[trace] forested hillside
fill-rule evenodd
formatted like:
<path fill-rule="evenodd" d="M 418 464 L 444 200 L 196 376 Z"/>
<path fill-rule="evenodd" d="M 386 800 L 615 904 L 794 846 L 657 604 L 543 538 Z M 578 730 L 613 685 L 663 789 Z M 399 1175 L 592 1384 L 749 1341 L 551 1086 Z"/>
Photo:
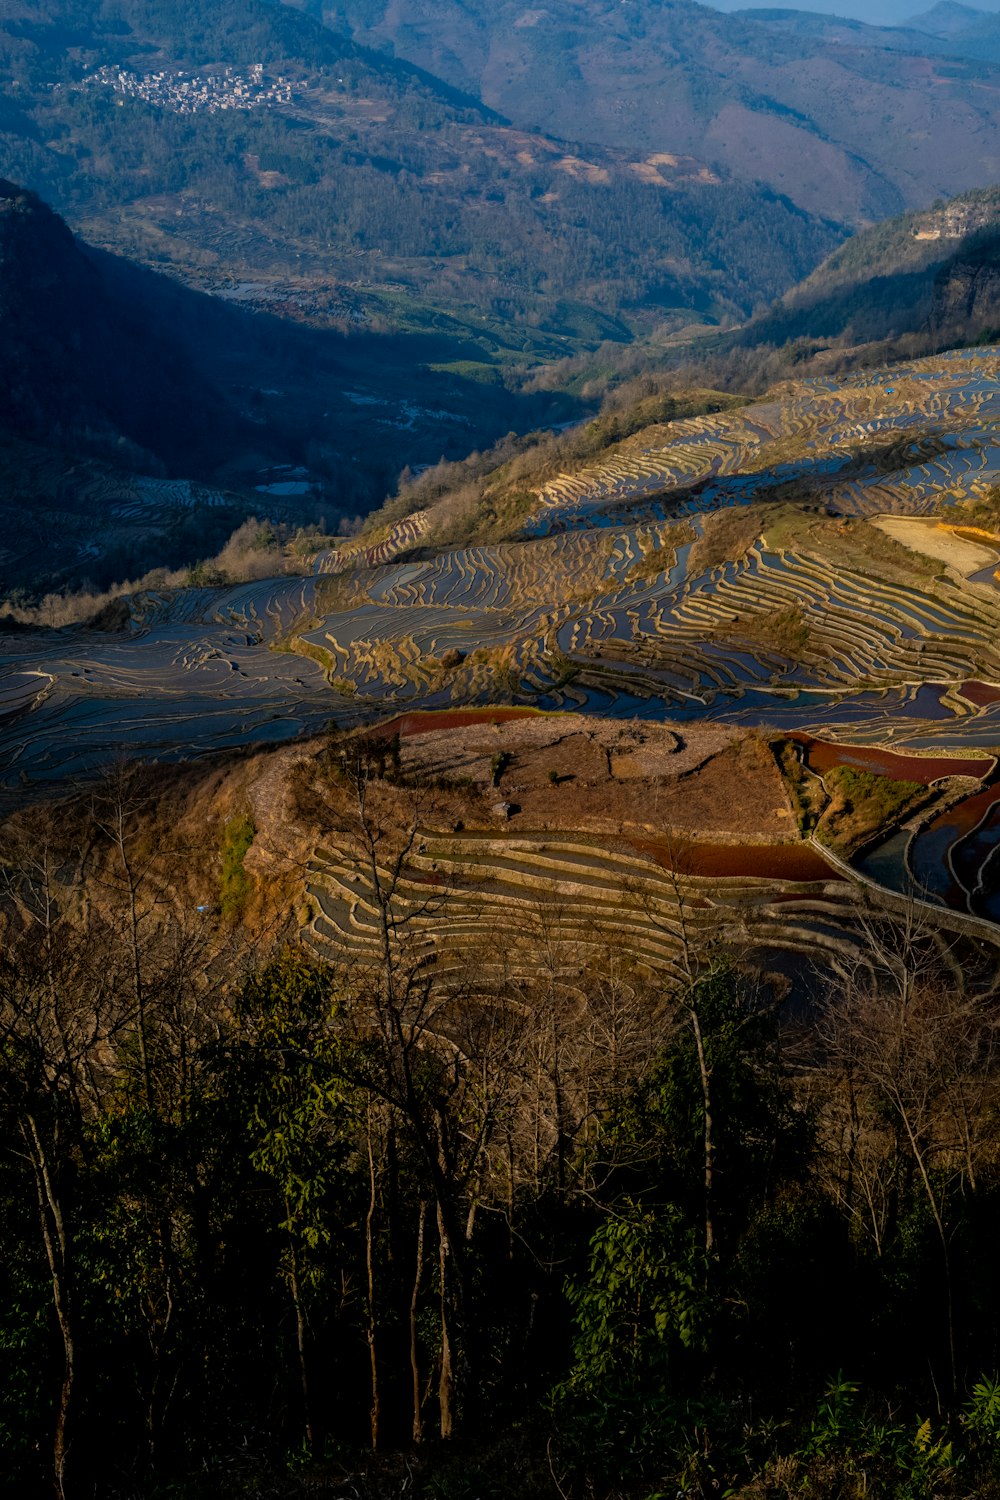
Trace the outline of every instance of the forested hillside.
<path fill-rule="evenodd" d="M 991 342 L 1000 328 L 1000 286 L 995 269 L 1000 246 L 1000 189 L 992 187 L 936 204 L 931 210 L 886 221 L 846 241 L 802 283 L 788 292 L 775 306 L 717 344 L 732 350 L 782 350 L 790 368 L 831 349 L 843 349 L 845 358 L 885 359 L 895 352 L 930 352 L 972 342 Z"/>
<path fill-rule="evenodd" d="M 902 358 L 995 341 L 1000 329 L 1000 189 L 994 186 L 938 202 L 930 208 L 884 221 L 847 239 L 806 278 L 737 329 L 694 329 L 657 347 L 604 345 L 597 353 L 577 355 L 549 373 L 548 382 L 608 392 L 610 421 L 628 432 L 643 424 L 642 404 L 660 390 L 668 403 L 686 390 L 713 388 L 721 392 L 759 392 L 783 378 L 841 373 Z"/>
<path fill-rule="evenodd" d="M 165 0 L 131 0 L 113 10 L 90 4 L 26 2 L 0 20 L 0 69 L 5 95 L 0 127 L 7 173 L 42 194 L 92 240 L 199 278 L 211 288 L 266 301 L 276 283 L 351 330 L 360 325 L 435 328 L 435 308 L 450 308 L 465 321 L 459 334 L 549 355 L 552 342 L 622 338 L 657 321 L 743 314 L 805 273 L 838 239 L 835 205 L 804 213 L 776 193 L 708 171 L 696 152 L 648 161 L 640 143 L 585 153 L 565 142 L 507 126 L 489 108 L 409 66 L 374 54 L 307 17 L 253 0 L 191 13 Z M 233 107 L 214 108 L 170 94 L 184 70 L 193 96 L 210 76 Z"/>
<path fill-rule="evenodd" d="M 420 0 L 313 0 L 328 20 L 482 98 L 516 125 L 610 148 L 646 153 L 689 152 L 743 180 L 758 179 L 811 213 L 856 225 L 931 202 L 937 195 L 1000 180 L 1000 138 L 997 114 L 1000 79 L 995 63 L 945 56 L 940 40 L 929 36 L 922 56 L 918 37 L 911 36 L 912 51 L 888 49 L 877 28 L 771 24 L 748 14 L 728 15 L 688 0 L 663 5 L 646 0 L 624 6 L 608 0 L 563 0 L 532 11 L 512 2 L 461 5 Z"/>
<path fill-rule="evenodd" d="M 981 304 L 979 327 L 972 328 L 973 309 L 954 308 L 949 319 L 942 298 L 956 268 L 972 257 L 982 257 L 1000 236 L 1000 189 L 989 187 L 938 204 L 924 213 L 912 213 L 880 223 L 844 243 L 798 287 L 793 287 L 769 313 L 753 319 L 735 338 L 740 345 L 783 344 L 789 339 L 810 339 L 860 345 L 908 334 L 933 333 L 953 345 L 990 330 L 990 317 L 1000 324 L 1000 308 L 991 313 Z"/>
<path fill-rule="evenodd" d="M 578 407 L 573 399 L 507 387 L 489 367 L 457 369 L 445 359 L 463 346 L 450 334 L 398 335 L 361 330 L 349 341 L 341 332 L 214 298 L 73 238 L 64 222 L 30 192 L 0 180 L 0 463 L 5 550 L 0 565 L 0 587 L 22 598 L 61 586 L 103 588 L 158 568 L 172 569 L 210 558 L 244 518 L 261 510 L 278 523 L 352 524 L 381 500 L 404 469 L 460 456 L 511 432 L 571 419 Z"/>
<path fill-rule="evenodd" d="M 23 437 L 77 451 L 90 447 L 111 456 L 128 444 L 137 462 L 185 463 L 194 475 L 221 461 L 223 452 L 249 440 L 250 427 L 200 373 L 176 340 L 168 337 L 165 325 L 155 330 L 116 296 L 99 264 L 89 259 L 60 220 L 33 195 L 0 180 L 0 426 Z"/>

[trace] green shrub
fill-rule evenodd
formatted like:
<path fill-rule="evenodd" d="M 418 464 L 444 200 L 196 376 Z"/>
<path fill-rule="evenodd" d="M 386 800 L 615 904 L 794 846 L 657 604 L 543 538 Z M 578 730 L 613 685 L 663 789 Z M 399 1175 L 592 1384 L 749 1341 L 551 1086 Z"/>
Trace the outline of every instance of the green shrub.
<path fill-rule="evenodd" d="M 495 752 L 491 758 L 490 765 L 492 786 L 497 787 L 503 774 L 511 764 L 512 756 L 506 751 Z"/>
<path fill-rule="evenodd" d="M 255 826 L 251 818 L 244 814 L 231 818 L 225 825 L 222 844 L 222 869 L 220 887 L 220 909 L 224 919 L 233 920 L 242 913 L 250 892 L 250 881 L 244 867 L 244 859 L 255 837 Z"/>

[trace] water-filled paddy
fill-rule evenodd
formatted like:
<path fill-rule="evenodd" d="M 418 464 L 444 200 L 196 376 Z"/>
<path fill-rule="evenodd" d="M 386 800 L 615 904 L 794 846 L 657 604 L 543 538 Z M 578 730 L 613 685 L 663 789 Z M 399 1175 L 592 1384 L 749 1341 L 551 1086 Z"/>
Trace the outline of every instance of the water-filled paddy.
<path fill-rule="evenodd" d="M 751 878 L 799 883 L 840 881 L 845 877 L 812 846 L 803 844 L 728 844 L 694 841 L 681 844 L 630 837 L 628 843 L 638 851 L 651 856 L 665 868 L 687 876 L 706 878 Z"/>
<path fill-rule="evenodd" d="M 995 758 L 938 757 L 918 755 L 903 755 L 874 747 L 825 742 L 802 735 L 794 735 L 804 745 L 808 767 L 821 775 L 837 766 L 845 766 L 896 779 L 928 785 L 945 777 L 969 776 L 981 779 L 991 773 L 996 763 Z"/>
<path fill-rule="evenodd" d="M 1000 786 L 989 789 L 993 794 L 992 801 L 985 803 L 979 825 L 953 845 L 951 852 L 951 866 L 959 883 L 973 899 L 982 882 L 984 867 L 1000 845 Z"/>

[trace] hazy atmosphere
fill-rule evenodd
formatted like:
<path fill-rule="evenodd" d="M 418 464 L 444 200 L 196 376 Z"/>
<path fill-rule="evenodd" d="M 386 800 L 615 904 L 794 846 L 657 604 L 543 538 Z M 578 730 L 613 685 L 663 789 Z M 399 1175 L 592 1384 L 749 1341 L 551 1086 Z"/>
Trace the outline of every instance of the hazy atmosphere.
<path fill-rule="evenodd" d="M 873 25 L 900 27 L 914 26 L 918 29 L 924 29 L 929 16 L 932 25 L 938 13 L 946 23 L 949 12 L 966 11 L 974 18 L 973 13 L 996 13 L 1000 8 L 995 0 L 977 0 L 976 6 L 966 6 L 958 0 L 939 0 L 933 5 L 924 6 L 911 4 L 906 0 L 873 0 L 870 4 L 856 3 L 846 0 L 842 3 L 828 3 L 824 0 L 804 0 L 801 4 L 783 9 L 801 11 L 854 19 Z M 726 0 L 714 0 L 713 7 L 725 12 L 737 12 L 743 15 L 753 15 L 755 11 L 766 9 L 730 3 Z"/>

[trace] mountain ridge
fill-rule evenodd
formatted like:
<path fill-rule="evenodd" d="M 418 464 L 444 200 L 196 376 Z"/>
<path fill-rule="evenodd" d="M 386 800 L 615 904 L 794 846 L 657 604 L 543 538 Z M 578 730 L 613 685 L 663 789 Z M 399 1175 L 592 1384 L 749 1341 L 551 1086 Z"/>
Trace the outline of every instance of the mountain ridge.
<path fill-rule="evenodd" d="M 940 191 L 974 187 L 1000 177 L 1000 142 L 995 115 L 1000 76 L 990 65 L 944 57 L 935 41 L 925 57 L 795 36 L 740 14 L 726 15 L 688 0 L 623 7 L 598 0 L 555 0 L 543 10 L 523 10 L 519 3 L 444 5 L 408 0 L 309 0 L 329 23 L 423 66 L 478 96 L 515 123 L 610 147 L 629 140 L 649 151 L 699 151 L 712 164 L 743 178 L 756 177 L 804 208 L 855 224 L 924 205 Z M 972 80 L 980 98 L 969 98 Z"/>
<path fill-rule="evenodd" d="M 844 233 L 832 215 L 808 214 L 779 193 L 709 171 L 698 153 L 650 153 L 620 148 L 582 150 L 570 140 L 503 125 L 485 104 L 455 95 L 455 86 L 366 48 L 292 9 L 255 0 L 228 0 L 196 25 L 174 0 L 123 0 L 112 20 L 77 0 L 24 0 L 20 20 L 0 20 L 0 78 L 13 105 L 0 118 L 8 174 L 40 192 L 90 240 L 199 281 L 310 278 L 336 282 L 347 329 L 367 323 L 431 326 L 437 309 L 490 322 L 546 357 L 548 337 L 593 343 L 611 335 L 626 338 L 658 322 L 741 317 L 796 279 Z M 227 98 L 224 110 L 209 100 L 208 76 Z M 248 73 L 259 62 L 264 82 L 251 84 Z M 187 95 L 181 101 L 175 85 L 183 68 Z"/>
<path fill-rule="evenodd" d="M 85 446 L 108 453 L 126 444 L 137 458 L 173 465 L 181 458 L 195 471 L 204 467 L 212 450 L 246 436 L 248 429 L 218 391 L 202 379 L 179 347 L 140 323 L 133 312 L 113 297 L 97 263 L 80 248 L 65 224 L 35 194 L 0 179 L 0 425 L 24 437 L 72 447 Z"/>

